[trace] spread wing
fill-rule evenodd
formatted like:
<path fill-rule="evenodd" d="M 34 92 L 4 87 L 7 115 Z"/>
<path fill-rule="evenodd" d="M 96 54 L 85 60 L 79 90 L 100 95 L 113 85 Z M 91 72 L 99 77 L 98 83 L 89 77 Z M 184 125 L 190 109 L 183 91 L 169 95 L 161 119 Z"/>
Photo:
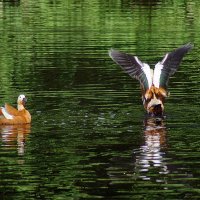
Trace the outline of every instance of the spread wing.
<path fill-rule="evenodd" d="M 158 88 L 160 87 L 167 88 L 169 77 L 173 75 L 177 70 L 184 56 L 193 46 L 192 44 L 187 44 L 183 46 L 179 48 L 178 48 L 172 52 L 165 55 L 162 61 L 157 63 L 155 66 L 154 72 L 153 81 L 154 86 Z"/>
<path fill-rule="evenodd" d="M 137 56 L 134 56 L 127 54 L 111 49 L 109 52 L 109 56 L 119 65 L 120 65 L 125 72 L 126 72 L 132 77 L 138 80 L 145 90 L 147 90 L 151 87 L 152 83 L 152 76 L 151 71 L 149 65 L 140 61 Z"/>

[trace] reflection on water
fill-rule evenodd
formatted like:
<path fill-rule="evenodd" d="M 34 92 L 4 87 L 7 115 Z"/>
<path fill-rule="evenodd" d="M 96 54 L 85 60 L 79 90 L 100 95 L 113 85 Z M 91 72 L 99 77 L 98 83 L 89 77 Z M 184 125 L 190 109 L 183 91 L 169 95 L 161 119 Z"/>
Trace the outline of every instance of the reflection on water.
<path fill-rule="evenodd" d="M 159 174 L 167 174 L 168 172 L 167 163 L 166 163 L 164 158 L 165 154 L 166 142 L 166 128 L 164 124 L 163 119 L 159 118 L 146 118 L 144 122 L 145 127 L 144 130 L 144 144 L 142 145 L 141 146 L 139 150 L 134 152 L 136 158 L 135 165 L 135 169 L 136 177 L 142 178 L 144 180 L 149 180 L 151 179 L 151 175 L 150 171 L 155 170 L 153 171 Z M 156 181 L 161 181 L 158 176 L 158 178 Z M 154 176 L 155 178 L 155 173 Z"/>
<path fill-rule="evenodd" d="M 2 141 L 2 146 L 4 146 L 9 149 L 9 148 L 13 148 L 17 147 L 16 148 L 19 156 L 20 155 L 24 155 L 25 151 L 25 144 L 27 136 L 31 131 L 31 125 L 29 124 L 26 124 L 22 125 L 2 125 L 0 126 L 0 130 Z"/>

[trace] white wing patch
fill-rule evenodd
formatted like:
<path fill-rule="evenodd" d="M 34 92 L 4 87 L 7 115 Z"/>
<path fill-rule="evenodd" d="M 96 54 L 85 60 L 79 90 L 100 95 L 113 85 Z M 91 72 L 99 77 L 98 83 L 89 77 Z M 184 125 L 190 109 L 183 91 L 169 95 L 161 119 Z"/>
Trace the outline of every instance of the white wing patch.
<path fill-rule="evenodd" d="M 153 83 L 156 88 L 159 88 L 160 84 L 160 78 L 163 67 L 165 67 L 160 63 L 162 62 L 158 62 L 155 66 L 153 78 Z"/>
<path fill-rule="evenodd" d="M 134 56 L 136 61 L 137 61 L 140 66 L 141 66 L 142 70 L 146 76 L 148 83 L 149 89 L 152 85 L 152 75 L 151 70 L 149 65 L 145 63 L 143 63 L 139 60 L 137 56 Z"/>
<path fill-rule="evenodd" d="M 168 55 L 167 53 L 161 62 L 163 64 L 166 60 L 168 56 Z"/>
<path fill-rule="evenodd" d="M 143 63 L 143 65 L 142 69 L 146 76 L 148 81 L 149 89 L 152 85 L 152 75 L 151 70 L 149 65 L 145 63 Z"/>
<path fill-rule="evenodd" d="M 8 113 L 4 107 L 1 107 L 2 112 L 5 118 L 8 119 L 13 119 L 13 116 Z"/>
<path fill-rule="evenodd" d="M 135 59 L 138 64 L 142 67 L 143 65 L 143 63 L 139 60 L 137 56 L 134 56 Z"/>

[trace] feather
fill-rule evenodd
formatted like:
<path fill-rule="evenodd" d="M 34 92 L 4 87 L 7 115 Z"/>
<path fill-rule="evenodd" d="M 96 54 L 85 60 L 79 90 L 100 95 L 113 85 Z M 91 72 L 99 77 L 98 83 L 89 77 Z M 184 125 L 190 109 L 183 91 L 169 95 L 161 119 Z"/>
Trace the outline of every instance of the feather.
<path fill-rule="evenodd" d="M 131 77 L 137 79 L 146 91 L 147 90 L 151 87 L 152 83 L 152 78 L 151 71 L 149 65 L 140 61 L 137 56 L 133 56 L 128 54 L 122 53 L 118 51 L 111 49 L 109 52 L 109 56 L 119 65 L 121 66 L 124 71 L 128 73 Z"/>
<path fill-rule="evenodd" d="M 1 107 L 1 110 L 3 114 L 6 119 L 13 119 L 13 116 L 8 113 L 4 107 Z"/>
<path fill-rule="evenodd" d="M 7 112 L 14 116 L 15 116 L 19 115 L 19 111 L 17 109 L 6 103 L 5 104 L 5 108 Z"/>
<path fill-rule="evenodd" d="M 153 81 L 154 86 L 158 88 L 160 87 L 167 88 L 169 77 L 173 75 L 177 70 L 184 56 L 188 51 L 192 49 L 193 45 L 189 43 L 177 49 L 170 53 L 167 53 L 164 57 L 161 62 L 158 62 L 155 66 L 154 72 Z"/>

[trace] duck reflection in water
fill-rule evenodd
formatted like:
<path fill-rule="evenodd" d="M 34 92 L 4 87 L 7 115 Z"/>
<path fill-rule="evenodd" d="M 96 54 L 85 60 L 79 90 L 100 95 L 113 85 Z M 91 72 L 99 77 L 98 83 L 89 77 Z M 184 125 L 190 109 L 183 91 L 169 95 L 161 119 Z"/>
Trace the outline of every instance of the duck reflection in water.
<path fill-rule="evenodd" d="M 5 148 L 13 148 L 13 147 L 17 148 L 18 155 L 24 155 L 25 151 L 25 142 L 28 135 L 31 131 L 31 125 L 29 124 L 22 124 L 18 125 L 1 125 L 0 128 L 1 135 L 2 141 L 2 146 Z"/>
<path fill-rule="evenodd" d="M 145 180 L 147 180 L 151 179 L 151 175 L 150 171 L 153 170 L 154 172 L 154 178 L 155 176 L 155 170 L 156 170 L 158 174 L 167 174 L 168 170 L 166 162 L 164 161 L 164 157 L 165 153 L 164 150 L 166 147 L 166 128 L 165 126 L 162 118 L 158 118 L 150 117 L 151 118 L 146 118 L 144 121 L 144 141 L 143 145 L 141 145 L 140 149 L 134 152 L 135 162 L 135 178 L 141 178 Z"/>

